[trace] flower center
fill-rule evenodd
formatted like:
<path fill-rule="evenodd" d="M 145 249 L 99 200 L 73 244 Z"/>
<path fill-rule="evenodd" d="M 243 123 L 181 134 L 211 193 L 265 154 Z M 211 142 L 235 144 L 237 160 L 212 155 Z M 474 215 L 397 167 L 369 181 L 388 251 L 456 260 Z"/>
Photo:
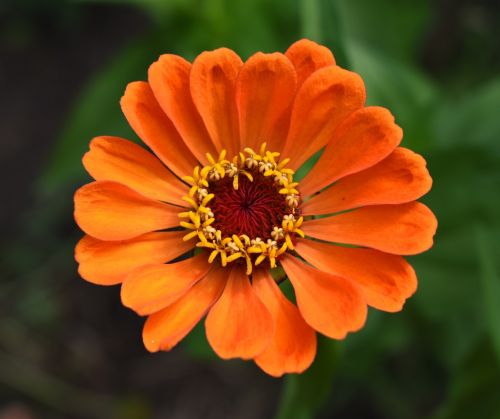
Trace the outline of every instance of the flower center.
<path fill-rule="evenodd" d="M 215 220 L 212 226 L 217 229 L 221 230 L 223 236 L 242 235 L 247 235 L 252 238 L 259 237 L 264 240 L 270 239 L 274 226 L 281 226 L 283 218 L 290 210 L 286 203 L 285 196 L 279 193 L 274 181 L 271 177 L 265 177 L 256 170 L 249 171 L 254 181 L 250 181 L 246 176 L 239 180 L 239 189 L 234 189 L 231 178 L 226 177 L 210 186 L 209 193 L 213 193 L 214 197 L 210 203 Z"/>
<path fill-rule="evenodd" d="M 304 236 L 300 228 L 303 220 L 297 209 L 300 198 L 297 185 L 293 180 L 294 171 L 285 167 L 289 159 L 279 160 L 279 153 L 267 151 L 265 142 L 258 153 L 247 147 L 230 161 L 225 159 L 226 151 L 222 152 L 217 160 L 207 153 L 209 164 L 202 168 L 196 166 L 192 176 L 188 176 L 183 179 L 192 185 L 188 196 L 182 198 L 193 207 L 190 211 L 180 213 L 181 225 L 191 231 L 184 236 L 185 241 L 198 236 L 197 247 L 210 249 L 209 263 L 219 258 L 223 267 L 232 262 L 246 262 L 247 274 L 251 274 L 253 267 L 267 261 L 271 268 L 275 268 L 277 258 L 288 250 L 293 250 L 296 236 Z"/>

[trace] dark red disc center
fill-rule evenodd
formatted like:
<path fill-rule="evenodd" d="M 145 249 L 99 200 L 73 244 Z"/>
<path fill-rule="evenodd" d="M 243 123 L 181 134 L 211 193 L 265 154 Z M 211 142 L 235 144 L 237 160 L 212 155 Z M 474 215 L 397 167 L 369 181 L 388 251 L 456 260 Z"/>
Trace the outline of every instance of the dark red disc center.
<path fill-rule="evenodd" d="M 239 187 L 236 191 L 233 186 L 233 179 L 228 177 L 210 184 L 209 191 L 216 196 L 210 201 L 209 205 L 215 217 L 214 228 L 221 230 L 222 236 L 241 235 L 245 234 L 252 239 L 259 237 L 264 241 L 270 238 L 274 226 L 281 227 L 282 218 L 289 212 L 286 203 L 285 196 L 280 194 L 272 176 L 266 178 L 256 170 L 251 172 L 254 179 L 250 181 L 243 175 L 239 174 Z"/>

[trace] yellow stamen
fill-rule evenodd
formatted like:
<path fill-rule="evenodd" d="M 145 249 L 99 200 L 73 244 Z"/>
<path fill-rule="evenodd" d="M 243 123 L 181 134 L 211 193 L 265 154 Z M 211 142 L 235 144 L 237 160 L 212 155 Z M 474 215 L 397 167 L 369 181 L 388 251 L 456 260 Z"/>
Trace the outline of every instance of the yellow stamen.
<path fill-rule="evenodd" d="M 181 226 L 186 228 L 189 229 L 195 230 L 197 228 L 194 224 L 183 221 L 181 221 L 180 224 Z"/>
<path fill-rule="evenodd" d="M 251 260 L 249 256 L 247 255 L 245 259 L 246 259 L 246 274 L 249 275 L 252 273 L 252 268 L 253 268 Z"/>
<path fill-rule="evenodd" d="M 255 266 L 257 266 L 261 263 L 266 259 L 266 255 L 262 254 L 258 256 L 255 261 Z"/>
<path fill-rule="evenodd" d="M 222 251 L 220 252 L 221 258 L 221 262 L 223 267 L 225 267 L 227 264 L 227 256 L 225 252 L 226 251 Z"/>
<path fill-rule="evenodd" d="M 197 231 L 193 231 L 189 233 L 184 236 L 183 237 L 183 241 L 188 241 L 193 238 L 197 236 Z"/>
<path fill-rule="evenodd" d="M 196 203 L 192 197 L 189 196 L 186 196 L 182 197 L 182 199 L 190 204 L 196 209 L 198 208 L 198 204 Z"/>
<path fill-rule="evenodd" d="M 241 257 L 243 257 L 243 253 L 239 252 L 233 254 L 226 258 L 228 263 L 233 261 Z"/>
<path fill-rule="evenodd" d="M 219 250 L 213 250 L 210 255 L 208 259 L 209 263 L 212 263 L 215 259 L 217 256 L 219 252 Z"/>
<path fill-rule="evenodd" d="M 215 165 L 216 163 L 216 162 L 212 155 L 210 155 L 212 154 L 208 152 L 207 151 L 206 156 L 211 165 Z"/>

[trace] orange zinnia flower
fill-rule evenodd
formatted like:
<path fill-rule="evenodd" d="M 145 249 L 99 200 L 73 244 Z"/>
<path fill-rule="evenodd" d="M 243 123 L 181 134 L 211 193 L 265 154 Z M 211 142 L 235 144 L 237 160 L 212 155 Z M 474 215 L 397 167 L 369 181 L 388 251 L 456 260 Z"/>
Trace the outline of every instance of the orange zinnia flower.
<path fill-rule="evenodd" d="M 129 84 L 121 101 L 122 110 L 133 129 L 155 155 L 131 142 L 117 137 L 96 137 L 82 162 L 95 181 L 80 188 L 75 195 L 75 219 L 86 235 L 75 247 L 81 277 L 100 285 L 121 284 L 121 302 L 146 318 L 142 339 L 148 351 L 170 350 L 207 314 L 205 325 L 208 342 L 221 358 L 253 359 L 261 369 L 274 376 L 306 370 L 316 356 L 316 331 L 337 340 L 364 326 L 368 306 L 390 312 L 400 311 L 406 299 L 416 291 L 417 281 L 413 269 L 401 255 L 413 255 L 431 248 L 437 222 L 429 208 L 415 201 L 429 191 L 432 182 L 422 157 L 399 145 L 403 134 L 389 111 L 380 107 L 365 107 L 365 89 L 360 76 L 337 66 L 330 50 L 306 39 L 294 43 L 285 53 L 255 54 L 244 63 L 233 51 L 223 48 L 200 54 L 192 64 L 177 55 L 164 54 L 149 68 L 148 81 Z M 284 297 L 272 269 L 282 266 L 295 291 L 297 306 Z M 294 179 L 295 171 L 313 155 L 324 148 L 320 159 L 300 183 Z"/>

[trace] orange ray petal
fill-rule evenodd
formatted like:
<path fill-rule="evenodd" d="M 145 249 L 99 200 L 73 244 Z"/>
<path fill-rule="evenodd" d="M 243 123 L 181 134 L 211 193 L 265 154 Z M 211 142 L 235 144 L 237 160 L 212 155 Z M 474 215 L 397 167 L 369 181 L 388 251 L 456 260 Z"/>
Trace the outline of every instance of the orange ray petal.
<path fill-rule="evenodd" d="M 296 91 L 296 76 L 294 68 L 290 61 L 281 53 L 265 54 L 259 52 L 248 59 L 243 66 L 238 76 L 236 84 L 236 98 L 239 114 L 241 148 L 250 147 L 257 150 L 262 142 L 267 142 L 268 148 L 274 151 L 280 151 L 286 138 L 286 130 L 279 133 L 280 121 L 284 118 L 290 119 L 291 105 Z"/>
<path fill-rule="evenodd" d="M 75 249 L 75 258 L 79 264 L 78 273 L 87 281 L 101 285 L 113 285 L 121 283 L 132 270 L 141 266 L 153 263 L 164 263 L 182 255 L 194 247 L 193 241 L 182 241 L 185 231 L 173 231 L 171 232 L 158 232 L 148 233 L 131 240 L 121 241 L 102 241 L 87 235 L 80 240 Z"/>
<path fill-rule="evenodd" d="M 237 54 L 226 48 L 221 48 L 216 50 L 202 53 L 196 59 L 193 64 L 190 75 L 190 90 L 193 101 L 204 122 L 210 136 L 218 151 L 226 149 L 229 157 L 235 155 L 239 150 L 239 135 L 238 116 L 235 99 L 235 86 L 238 73 L 243 63 Z"/>
<path fill-rule="evenodd" d="M 133 238 L 148 232 L 179 226 L 178 212 L 181 208 L 150 199 L 136 192 L 123 184 L 111 181 L 96 181 L 83 186 L 76 191 L 74 198 L 75 207 L 74 216 L 77 223 L 82 230 L 93 237 L 103 240 L 125 240 Z"/>
<path fill-rule="evenodd" d="M 298 305 L 300 312 L 307 323 L 319 332 L 334 339 L 343 339 L 350 332 L 359 330 L 364 324 L 367 316 L 367 306 L 359 287 L 349 280 L 320 271 L 304 263 L 292 256 L 286 254 L 280 261 L 295 290 Z"/>
<path fill-rule="evenodd" d="M 296 171 L 305 161 L 327 144 L 331 140 L 333 133 L 339 124 L 352 112 L 364 106 L 365 98 L 365 90 L 363 82 L 359 75 L 336 66 L 329 66 L 320 69 L 313 73 L 303 84 L 297 94 L 292 111 L 290 128 L 283 152 L 283 156 L 291 159 L 289 166 Z"/>
<path fill-rule="evenodd" d="M 298 87 L 312 74 L 319 69 L 331 65 L 335 65 L 335 60 L 331 51 L 327 48 L 307 39 L 301 39 L 290 46 L 286 52 L 286 55 L 294 65 L 298 79 Z"/>
<path fill-rule="evenodd" d="M 152 199 L 164 201 L 183 206 L 187 204 L 180 198 L 187 194 L 188 187 L 172 174 L 157 158 L 140 146 L 130 141 L 116 137 L 102 136 L 93 139 L 90 144 L 90 151 L 83 156 L 83 164 L 90 175 L 97 180 L 107 180 L 119 182 Z"/>
<path fill-rule="evenodd" d="M 132 309 L 140 315 L 147 315 L 158 311 L 171 304 L 182 296 L 197 282 L 205 276 L 212 266 L 208 261 L 206 252 L 202 253 L 194 257 L 179 262 L 168 264 L 158 264 L 143 266 L 131 272 L 122 285 L 121 292 L 121 297 L 123 305 Z"/>
<path fill-rule="evenodd" d="M 186 146 L 173 124 L 165 114 L 156 100 L 148 83 L 144 82 L 133 82 L 128 85 L 120 103 L 124 114 L 129 123 L 136 133 L 142 140 L 160 159 L 170 169 L 180 177 L 192 174 L 193 169 L 197 163 L 196 159 Z"/>
<path fill-rule="evenodd" d="M 272 316 L 257 296 L 250 283 L 249 278 L 241 267 L 237 266 L 231 270 L 225 289 L 221 297 L 211 309 L 206 319 L 206 332 L 208 341 L 218 356 L 224 359 L 235 358 L 251 359 L 263 352 L 270 342 L 274 332 Z"/>
<path fill-rule="evenodd" d="M 171 349 L 188 334 L 218 299 L 222 293 L 227 279 L 227 270 L 219 268 L 214 268 L 206 276 L 197 283 L 184 295 L 177 301 L 163 309 L 149 316 L 144 326 L 143 333 L 143 342 L 148 351 L 153 352 L 161 350 L 167 351 Z"/>
<path fill-rule="evenodd" d="M 349 212 L 330 217 L 305 221 L 301 228 L 307 236 L 331 242 L 343 243 L 369 247 L 389 253 L 404 255 L 410 255 L 420 253 L 430 248 L 433 243 L 433 239 L 437 226 L 437 221 L 433 213 L 424 205 L 418 202 L 413 202 L 405 204 L 373 206 L 365 207 Z"/>
<path fill-rule="evenodd" d="M 301 373 L 311 365 L 316 353 L 316 333 L 304 320 L 296 306 L 285 297 L 267 270 L 257 269 L 253 276 L 253 287 L 257 295 L 272 315 L 275 326 L 275 332 L 270 344 L 263 352 L 255 358 L 256 364 L 267 373 L 278 378 L 285 373 Z"/>
<path fill-rule="evenodd" d="M 357 248 L 351 248 L 313 241 L 305 239 L 298 242 L 295 247 L 296 251 L 308 262 L 320 270 L 355 281 L 360 287 L 368 305 L 383 311 L 394 312 L 401 310 L 407 298 L 415 293 L 417 286 L 417 279 L 414 271 L 410 264 L 401 256 L 387 254 L 376 250 Z"/>
<path fill-rule="evenodd" d="M 363 171 L 344 177 L 329 188 L 318 195 L 314 196 L 302 205 L 301 210 L 303 215 L 314 215 L 329 214 L 367 205 L 396 204 L 406 203 L 418 199 L 429 191 L 432 184 L 432 180 L 427 170 L 425 160 L 419 155 L 407 149 L 400 147 L 395 149 L 393 153 L 377 164 Z"/>
<path fill-rule="evenodd" d="M 387 157 L 399 144 L 402 138 L 402 129 L 394 123 L 394 117 L 387 109 L 379 107 L 366 107 L 355 112 L 341 124 L 329 142 L 318 162 L 301 182 L 300 189 L 303 196 L 308 196 L 325 187 L 344 176 L 369 168 Z"/>
<path fill-rule="evenodd" d="M 200 162 L 204 164 L 208 163 L 205 153 L 210 152 L 214 157 L 217 153 L 203 122 L 198 112 L 195 107 L 191 96 L 189 82 L 190 78 L 191 64 L 183 58 L 179 56 L 170 54 L 160 56 L 159 60 L 152 64 L 149 69 L 148 76 L 149 82 L 155 96 L 163 110 L 175 126 L 187 146 Z"/>

